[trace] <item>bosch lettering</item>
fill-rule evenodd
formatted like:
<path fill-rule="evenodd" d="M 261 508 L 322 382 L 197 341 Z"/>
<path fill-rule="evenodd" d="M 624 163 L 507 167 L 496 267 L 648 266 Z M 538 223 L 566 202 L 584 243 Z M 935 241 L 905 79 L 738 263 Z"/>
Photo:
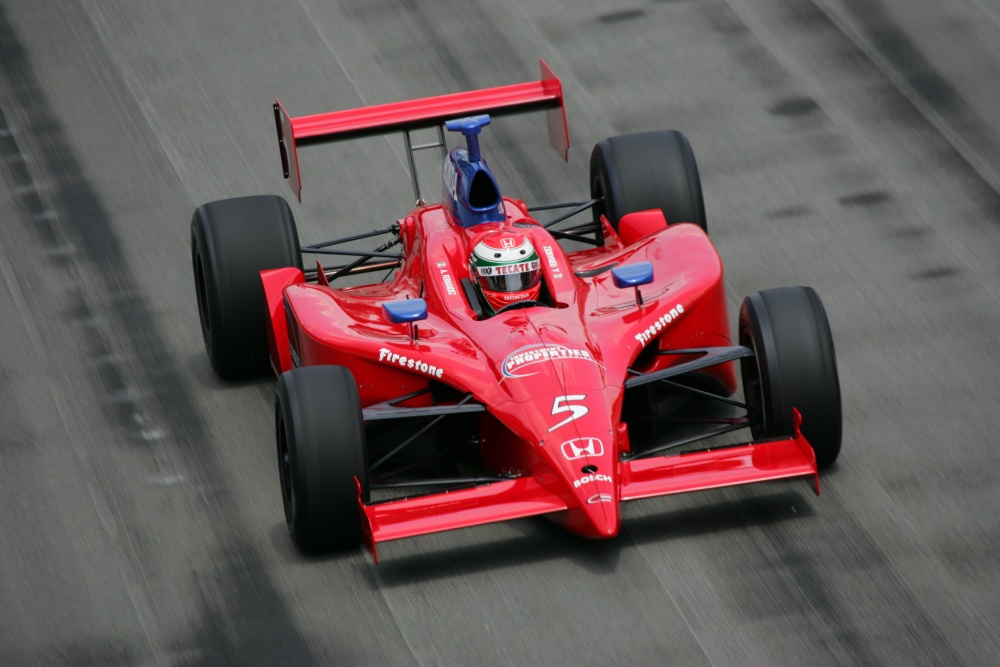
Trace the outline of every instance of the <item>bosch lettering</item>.
<path fill-rule="evenodd" d="M 394 352 L 382 347 L 379 351 L 379 362 L 385 361 L 390 364 L 398 365 L 409 370 L 415 370 L 435 378 L 441 378 L 443 375 L 443 369 L 427 363 L 421 360 Z"/>
<path fill-rule="evenodd" d="M 574 482 L 574 488 L 578 488 L 586 484 L 594 482 L 612 482 L 612 479 L 610 475 L 602 474 L 595 474 L 582 477 Z"/>
<path fill-rule="evenodd" d="M 678 302 L 675 307 L 671 308 L 669 312 L 661 316 L 651 325 L 646 329 L 636 334 L 634 337 L 640 344 L 645 345 L 656 336 L 672 322 L 685 312 L 684 306 Z"/>

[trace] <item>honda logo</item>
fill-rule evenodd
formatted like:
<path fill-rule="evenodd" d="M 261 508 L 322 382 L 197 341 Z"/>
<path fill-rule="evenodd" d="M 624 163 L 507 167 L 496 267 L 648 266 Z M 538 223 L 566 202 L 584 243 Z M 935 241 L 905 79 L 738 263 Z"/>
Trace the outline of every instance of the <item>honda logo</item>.
<path fill-rule="evenodd" d="M 514 249 L 516 242 L 515 238 L 506 237 L 501 239 L 500 238 L 501 243 L 501 247 L 505 249 Z"/>
<path fill-rule="evenodd" d="M 561 446 L 564 457 L 569 460 L 579 459 L 588 456 L 600 456 L 604 454 L 604 448 L 601 440 L 593 437 L 583 437 L 564 442 Z"/>

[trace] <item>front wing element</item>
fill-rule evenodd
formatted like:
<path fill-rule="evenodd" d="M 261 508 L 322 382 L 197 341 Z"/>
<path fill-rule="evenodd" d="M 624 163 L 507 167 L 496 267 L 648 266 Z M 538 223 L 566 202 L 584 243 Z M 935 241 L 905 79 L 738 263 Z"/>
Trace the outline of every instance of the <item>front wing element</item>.
<path fill-rule="evenodd" d="M 803 476 L 813 476 L 816 495 L 820 492 L 818 470 L 814 450 L 800 432 L 801 415 L 794 410 L 795 434 L 792 438 L 761 441 L 744 445 L 670 456 L 639 459 L 623 463 L 620 500 L 624 501 Z"/>
<path fill-rule="evenodd" d="M 820 493 L 818 469 L 813 449 L 800 432 L 801 417 L 796 409 L 794 413 L 795 433 L 792 437 L 753 442 L 744 445 L 622 462 L 619 480 L 619 502 L 796 477 L 812 477 L 815 493 Z M 521 477 L 471 488 L 367 505 L 362 501 L 361 486 L 357 483 L 358 502 L 364 542 L 377 564 L 377 543 L 501 521 L 552 513 L 571 509 L 565 498 L 543 487 L 533 477 Z"/>
<path fill-rule="evenodd" d="M 376 544 L 380 542 L 554 512 L 568 509 L 565 501 L 555 494 L 545 489 L 529 476 L 467 489 L 369 505 L 365 505 L 361 500 L 361 486 L 357 484 L 359 505 L 361 512 L 363 540 L 377 562 Z"/>

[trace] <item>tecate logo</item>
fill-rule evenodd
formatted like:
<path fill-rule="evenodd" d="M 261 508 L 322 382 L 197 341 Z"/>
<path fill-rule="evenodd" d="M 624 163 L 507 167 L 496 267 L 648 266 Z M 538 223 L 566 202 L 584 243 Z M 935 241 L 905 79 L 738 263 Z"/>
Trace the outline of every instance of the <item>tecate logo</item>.
<path fill-rule="evenodd" d="M 562 443 L 561 447 L 564 457 L 569 460 L 574 460 L 589 456 L 602 456 L 604 453 L 603 443 L 600 439 L 592 437 L 582 437 L 573 439 Z"/>
<path fill-rule="evenodd" d="M 595 474 L 582 477 L 574 482 L 574 488 L 578 488 L 586 484 L 594 482 L 612 482 L 612 479 L 610 475 L 602 474 Z"/>
<path fill-rule="evenodd" d="M 502 366 L 502 374 L 509 378 L 528 377 L 537 373 L 520 373 L 516 372 L 529 366 L 540 363 L 559 360 L 579 360 L 595 362 L 589 351 L 580 349 L 573 349 L 562 345 L 552 344 L 535 344 L 522 347 L 509 354 L 504 360 Z"/>

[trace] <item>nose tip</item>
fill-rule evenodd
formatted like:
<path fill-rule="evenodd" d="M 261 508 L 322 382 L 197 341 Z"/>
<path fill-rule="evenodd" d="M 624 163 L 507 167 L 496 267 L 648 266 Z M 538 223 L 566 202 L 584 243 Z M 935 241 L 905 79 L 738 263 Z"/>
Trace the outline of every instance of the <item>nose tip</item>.
<path fill-rule="evenodd" d="M 601 492 L 593 495 L 587 499 L 586 510 L 594 536 L 598 538 L 611 538 L 616 536 L 620 529 L 620 516 L 618 504 L 610 492 Z"/>

